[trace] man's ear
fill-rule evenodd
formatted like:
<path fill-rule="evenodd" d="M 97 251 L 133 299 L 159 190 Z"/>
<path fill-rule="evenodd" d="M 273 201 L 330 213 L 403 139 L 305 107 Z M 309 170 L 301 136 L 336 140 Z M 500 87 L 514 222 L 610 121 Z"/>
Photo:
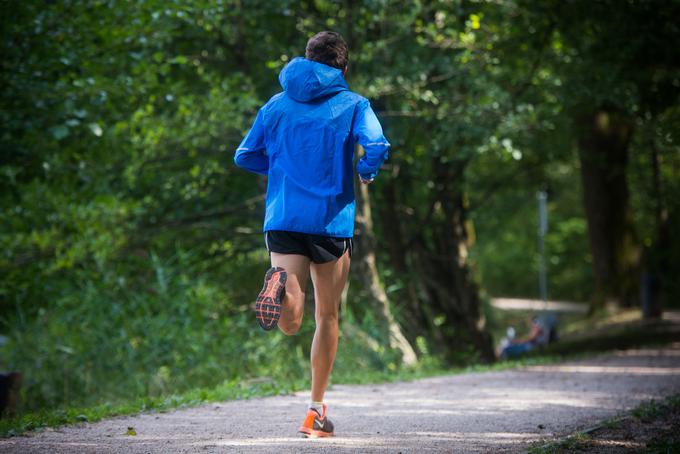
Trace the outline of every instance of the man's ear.
<path fill-rule="evenodd" d="M 342 69 L 342 73 L 343 77 L 346 75 L 348 67 L 348 65 L 347 65 Z"/>

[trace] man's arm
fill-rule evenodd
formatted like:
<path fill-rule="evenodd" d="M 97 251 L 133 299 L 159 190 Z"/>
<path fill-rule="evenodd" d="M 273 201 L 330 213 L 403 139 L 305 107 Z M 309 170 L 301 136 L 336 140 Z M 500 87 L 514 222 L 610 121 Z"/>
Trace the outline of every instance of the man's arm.
<path fill-rule="evenodd" d="M 541 327 L 536 324 L 533 324 L 529 334 L 521 338 L 519 338 L 513 341 L 512 344 L 528 343 L 536 340 L 542 335 L 543 331 Z"/>
<path fill-rule="evenodd" d="M 353 132 L 355 140 L 364 148 L 365 154 L 357 164 L 357 172 L 363 182 L 370 182 L 375 178 L 384 160 L 388 158 L 390 144 L 384 136 L 382 128 L 368 101 L 365 100 L 360 103 L 354 125 Z"/>
<path fill-rule="evenodd" d="M 268 174 L 269 166 L 269 159 L 266 152 L 264 133 L 264 115 L 261 108 L 255 120 L 254 124 L 237 149 L 234 158 L 235 165 L 251 172 L 266 175 Z"/>

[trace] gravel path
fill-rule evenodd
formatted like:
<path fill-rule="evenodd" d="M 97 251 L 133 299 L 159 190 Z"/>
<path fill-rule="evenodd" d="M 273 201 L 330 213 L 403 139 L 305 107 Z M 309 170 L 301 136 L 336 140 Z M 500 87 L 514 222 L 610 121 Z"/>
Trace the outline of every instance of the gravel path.
<path fill-rule="evenodd" d="M 165 413 L 154 413 L 128 417 L 118 417 L 92 424 L 66 427 L 0 441 L 0 453 L 135 453 L 308 452 L 522 452 L 537 441 L 552 439 L 586 427 L 637 405 L 640 401 L 680 393 L 680 343 L 665 348 L 632 350 L 548 366 L 534 366 L 499 372 L 473 373 L 419 380 L 414 382 L 359 386 L 336 385 L 326 396 L 336 428 L 334 439 L 305 439 L 297 437 L 296 430 L 304 414 L 308 393 L 285 396 L 226 402 Z M 127 426 L 135 427 L 137 436 L 126 436 Z"/>

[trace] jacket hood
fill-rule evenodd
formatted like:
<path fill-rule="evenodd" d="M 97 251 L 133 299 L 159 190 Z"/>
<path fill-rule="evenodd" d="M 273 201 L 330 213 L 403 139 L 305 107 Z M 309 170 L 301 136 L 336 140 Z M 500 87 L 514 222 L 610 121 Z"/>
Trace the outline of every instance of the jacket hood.
<path fill-rule="evenodd" d="M 299 102 L 308 102 L 321 97 L 325 97 L 344 90 L 349 90 L 342 74 L 342 70 L 320 63 L 309 60 L 302 57 L 296 57 L 285 66 L 279 75 L 279 80 L 282 87 L 289 96 Z"/>

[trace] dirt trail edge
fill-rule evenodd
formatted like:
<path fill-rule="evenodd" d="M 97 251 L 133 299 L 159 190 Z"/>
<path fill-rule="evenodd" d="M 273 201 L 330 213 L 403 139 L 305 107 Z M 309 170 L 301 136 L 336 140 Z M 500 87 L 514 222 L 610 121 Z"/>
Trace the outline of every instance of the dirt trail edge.
<path fill-rule="evenodd" d="M 631 350 L 602 355 L 590 359 L 543 366 L 532 366 L 499 372 L 473 373 L 419 380 L 414 382 L 358 386 L 336 385 L 327 395 L 331 415 L 336 425 L 336 437 L 329 439 L 302 439 L 295 433 L 305 411 L 306 393 L 241 401 L 232 401 L 163 413 L 152 413 L 129 417 L 118 417 L 92 424 L 59 428 L 0 441 L 0 452 L 43 453 L 134 453 L 305 452 L 523 452 L 536 441 L 553 439 L 587 427 L 637 405 L 644 400 L 680 393 L 680 343 L 668 347 Z M 125 435 L 129 426 L 134 427 L 137 436 Z"/>

